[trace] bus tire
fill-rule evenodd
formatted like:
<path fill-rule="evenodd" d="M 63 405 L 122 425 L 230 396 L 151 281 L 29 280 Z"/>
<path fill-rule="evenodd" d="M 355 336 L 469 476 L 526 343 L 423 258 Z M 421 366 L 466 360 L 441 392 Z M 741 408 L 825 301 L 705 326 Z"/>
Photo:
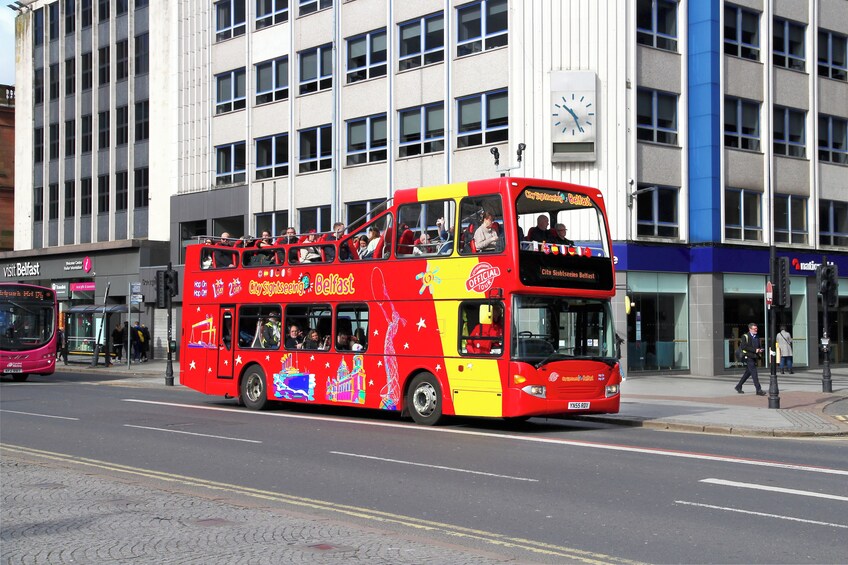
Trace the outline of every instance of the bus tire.
<path fill-rule="evenodd" d="M 28 374 L 14 374 L 13 373 L 12 378 L 14 382 L 23 382 L 27 380 L 29 376 Z"/>
<path fill-rule="evenodd" d="M 254 410 L 263 410 L 268 406 L 267 391 L 267 385 L 264 373 L 258 365 L 253 365 L 247 369 L 242 378 L 240 388 L 240 401 L 248 408 Z"/>
<path fill-rule="evenodd" d="M 407 392 L 407 408 L 415 423 L 423 425 L 435 425 L 442 419 L 442 398 L 441 389 L 438 380 L 430 373 L 421 373 L 412 380 Z"/>

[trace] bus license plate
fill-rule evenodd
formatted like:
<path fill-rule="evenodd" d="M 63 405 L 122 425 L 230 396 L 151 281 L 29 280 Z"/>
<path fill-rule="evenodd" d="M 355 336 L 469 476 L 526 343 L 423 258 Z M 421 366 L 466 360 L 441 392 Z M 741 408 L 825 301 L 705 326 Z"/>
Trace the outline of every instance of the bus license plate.
<path fill-rule="evenodd" d="M 7 367 L 4 371 L 4 372 L 9 374 L 16 373 L 22 373 L 22 368 Z"/>
<path fill-rule="evenodd" d="M 568 410 L 585 410 L 590 408 L 590 402 L 568 402 Z"/>

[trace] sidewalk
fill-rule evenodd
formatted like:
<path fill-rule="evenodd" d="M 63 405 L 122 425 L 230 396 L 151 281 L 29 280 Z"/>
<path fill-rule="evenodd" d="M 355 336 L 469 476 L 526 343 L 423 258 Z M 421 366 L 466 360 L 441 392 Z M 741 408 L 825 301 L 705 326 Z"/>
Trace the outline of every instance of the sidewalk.
<path fill-rule="evenodd" d="M 749 380 L 745 387 L 745 394 L 737 394 L 734 388 L 739 376 L 732 374 L 703 377 L 670 374 L 629 376 L 622 386 L 622 399 L 620 413 L 613 415 L 596 415 L 576 416 L 583 420 L 667 430 L 755 436 L 794 437 L 819 436 L 848 436 L 848 366 L 832 368 L 832 393 L 822 393 L 821 369 L 796 371 L 794 375 L 778 375 L 780 409 L 769 409 L 769 396 L 757 397 Z M 107 368 L 102 365 L 91 369 L 88 364 L 58 365 L 57 371 L 84 372 L 130 383 L 134 386 L 165 386 L 166 360 L 154 360 L 146 363 L 117 365 Z M 761 383 L 768 392 L 769 375 L 767 370 L 760 370 Z M 172 362 L 175 384 L 179 385 L 179 363 Z"/>

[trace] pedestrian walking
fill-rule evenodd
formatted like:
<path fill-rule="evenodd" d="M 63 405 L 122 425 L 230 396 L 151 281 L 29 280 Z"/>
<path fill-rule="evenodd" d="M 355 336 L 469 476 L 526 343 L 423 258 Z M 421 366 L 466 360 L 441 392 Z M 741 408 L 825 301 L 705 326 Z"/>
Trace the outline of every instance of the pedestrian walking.
<path fill-rule="evenodd" d="M 68 365 L 68 348 L 67 337 L 65 331 L 60 327 L 57 331 L 57 358 L 62 358 L 64 365 Z"/>
<path fill-rule="evenodd" d="M 792 336 L 787 330 L 785 326 L 781 326 L 776 340 L 780 353 L 780 364 L 781 374 L 785 374 L 785 370 L 788 368 L 790 374 L 794 374 L 793 367 L 793 348 Z"/>
<path fill-rule="evenodd" d="M 123 323 L 119 322 L 115 327 L 111 333 L 113 352 L 118 362 L 122 362 L 123 350 L 126 340 L 126 330 Z"/>
<path fill-rule="evenodd" d="M 141 331 L 140 322 L 136 321 L 134 325 L 131 329 L 130 336 L 132 356 L 132 361 L 138 362 L 141 357 L 141 340 L 143 339 L 143 335 Z"/>
<path fill-rule="evenodd" d="M 742 387 L 749 377 L 752 378 L 757 396 L 764 396 L 765 392 L 762 389 L 758 378 L 757 363 L 764 350 L 761 346 L 757 333 L 758 329 L 757 323 L 749 323 L 748 328 L 750 330 L 741 337 L 741 349 L 746 368 L 742 376 L 735 389 L 739 395 L 743 393 Z"/>
<path fill-rule="evenodd" d="M 141 362 L 147 362 L 150 356 L 151 336 L 149 330 L 143 322 L 141 325 L 141 333 L 142 337 L 141 342 Z"/>

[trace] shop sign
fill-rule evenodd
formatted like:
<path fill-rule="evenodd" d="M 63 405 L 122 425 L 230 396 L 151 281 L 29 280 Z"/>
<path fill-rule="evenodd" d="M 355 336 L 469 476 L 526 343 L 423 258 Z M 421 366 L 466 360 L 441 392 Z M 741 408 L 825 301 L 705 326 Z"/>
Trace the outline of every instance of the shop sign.
<path fill-rule="evenodd" d="M 51 285 L 56 294 L 57 299 L 68 298 L 68 282 L 56 282 Z"/>
<path fill-rule="evenodd" d="M 40 262 L 31 262 L 27 261 L 22 263 L 20 262 L 3 266 L 3 275 L 7 278 L 14 278 L 32 276 L 40 276 Z"/>
<path fill-rule="evenodd" d="M 82 282 L 80 283 L 70 283 L 70 290 L 73 292 L 92 292 L 96 290 L 96 282 Z"/>
<path fill-rule="evenodd" d="M 92 265 L 92 261 L 90 257 L 87 256 L 82 259 L 69 260 L 65 260 L 64 271 L 77 271 L 81 270 L 87 273 L 91 271 Z"/>

